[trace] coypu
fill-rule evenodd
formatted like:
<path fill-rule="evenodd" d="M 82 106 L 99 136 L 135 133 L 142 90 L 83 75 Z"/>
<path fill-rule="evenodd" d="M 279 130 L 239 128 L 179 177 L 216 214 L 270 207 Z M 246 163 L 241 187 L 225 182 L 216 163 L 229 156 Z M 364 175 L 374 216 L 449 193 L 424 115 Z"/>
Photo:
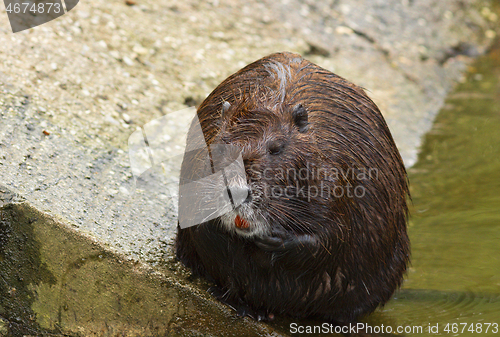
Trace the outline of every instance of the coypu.
<path fill-rule="evenodd" d="M 198 116 L 206 145 L 229 144 L 240 148 L 247 180 L 226 181 L 247 192 L 244 202 L 228 212 L 198 225 L 178 230 L 175 246 L 177 258 L 196 274 L 215 283 L 214 295 L 238 311 L 239 315 L 268 320 L 279 314 L 287 314 L 297 318 L 314 317 L 345 324 L 371 312 L 387 302 L 401 283 L 409 261 L 409 240 L 406 232 L 408 185 L 407 176 L 402 160 L 386 124 L 377 107 L 361 88 L 295 54 L 276 53 L 251 63 L 222 82 L 197 109 Z M 185 157 L 181 171 L 187 171 L 193 162 Z"/>

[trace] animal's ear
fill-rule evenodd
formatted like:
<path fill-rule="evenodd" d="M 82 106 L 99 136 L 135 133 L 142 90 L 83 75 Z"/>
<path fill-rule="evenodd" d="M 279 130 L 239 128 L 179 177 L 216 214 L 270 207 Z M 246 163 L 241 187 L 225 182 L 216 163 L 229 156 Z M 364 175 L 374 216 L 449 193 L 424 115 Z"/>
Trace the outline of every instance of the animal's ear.
<path fill-rule="evenodd" d="M 300 104 L 297 104 L 293 109 L 292 113 L 292 117 L 295 125 L 298 127 L 299 132 L 303 133 L 307 131 L 309 126 L 308 119 L 308 113 L 305 107 Z"/>

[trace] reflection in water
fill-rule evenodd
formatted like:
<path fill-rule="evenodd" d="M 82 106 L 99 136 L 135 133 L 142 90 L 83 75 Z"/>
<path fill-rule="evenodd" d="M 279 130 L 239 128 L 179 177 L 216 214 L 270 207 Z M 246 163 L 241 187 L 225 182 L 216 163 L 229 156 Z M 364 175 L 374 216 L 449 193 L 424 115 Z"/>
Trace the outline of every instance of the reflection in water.
<path fill-rule="evenodd" d="M 409 171 L 413 204 L 410 226 L 410 237 L 412 241 L 412 265 L 403 288 L 387 306 L 368 319 L 372 324 L 413 325 L 429 326 L 439 324 L 440 335 L 450 335 L 443 330 L 447 323 L 500 323 L 500 69 L 500 43 L 492 52 L 475 63 L 467 82 L 459 86 L 437 118 L 431 132 L 427 135 L 417 164 Z M 479 335 L 466 330 L 460 336 Z M 424 329 L 424 335 L 431 335 Z"/>

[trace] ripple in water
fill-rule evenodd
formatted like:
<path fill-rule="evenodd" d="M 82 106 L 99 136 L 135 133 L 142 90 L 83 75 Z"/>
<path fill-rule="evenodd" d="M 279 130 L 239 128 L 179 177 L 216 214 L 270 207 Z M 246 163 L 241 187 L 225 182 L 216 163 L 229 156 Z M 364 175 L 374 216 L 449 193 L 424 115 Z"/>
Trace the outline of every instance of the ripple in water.
<path fill-rule="evenodd" d="M 476 322 L 480 315 L 483 319 L 490 318 L 495 320 L 491 321 L 500 323 L 500 294 L 492 294 L 476 293 L 472 291 L 456 292 L 451 292 L 432 290 L 422 290 L 404 289 L 399 292 L 391 303 L 392 305 L 384 310 L 392 311 L 393 310 L 398 312 L 398 316 L 406 317 L 408 323 L 426 323 L 438 321 L 445 322 L 459 319 L 464 321 L 471 317 L 470 322 Z"/>

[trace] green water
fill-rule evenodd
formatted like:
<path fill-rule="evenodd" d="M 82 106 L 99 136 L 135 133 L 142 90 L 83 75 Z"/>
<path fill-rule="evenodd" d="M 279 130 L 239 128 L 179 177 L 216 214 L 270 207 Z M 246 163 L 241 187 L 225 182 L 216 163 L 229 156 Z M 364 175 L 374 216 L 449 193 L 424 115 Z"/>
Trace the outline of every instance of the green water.
<path fill-rule="evenodd" d="M 403 335 L 414 336 L 448 335 L 453 336 L 500 336 L 500 42 L 491 53 L 477 61 L 471 69 L 467 82 L 459 85 L 455 93 L 450 96 L 435 122 L 432 131 L 426 136 L 418 162 L 409 172 L 413 202 L 409 229 L 412 246 L 412 264 L 403 288 L 387 306 L 368 320 L 375 324 L 423 326 L 423 334 L 409 333 Z M 458 333 L 443 331 L 448 323 L 457 323 Z M 429 324 L 439 327 L 439 334 L 427 332 Z M 487 323 L 498 323 L 498 331 L 495 335 L 493 325 L 486 334 Z M 482 331 L 478 333 L 478 323 L 482 323 Z M 470 330 L 474 322 L 474 333 Z"/>

